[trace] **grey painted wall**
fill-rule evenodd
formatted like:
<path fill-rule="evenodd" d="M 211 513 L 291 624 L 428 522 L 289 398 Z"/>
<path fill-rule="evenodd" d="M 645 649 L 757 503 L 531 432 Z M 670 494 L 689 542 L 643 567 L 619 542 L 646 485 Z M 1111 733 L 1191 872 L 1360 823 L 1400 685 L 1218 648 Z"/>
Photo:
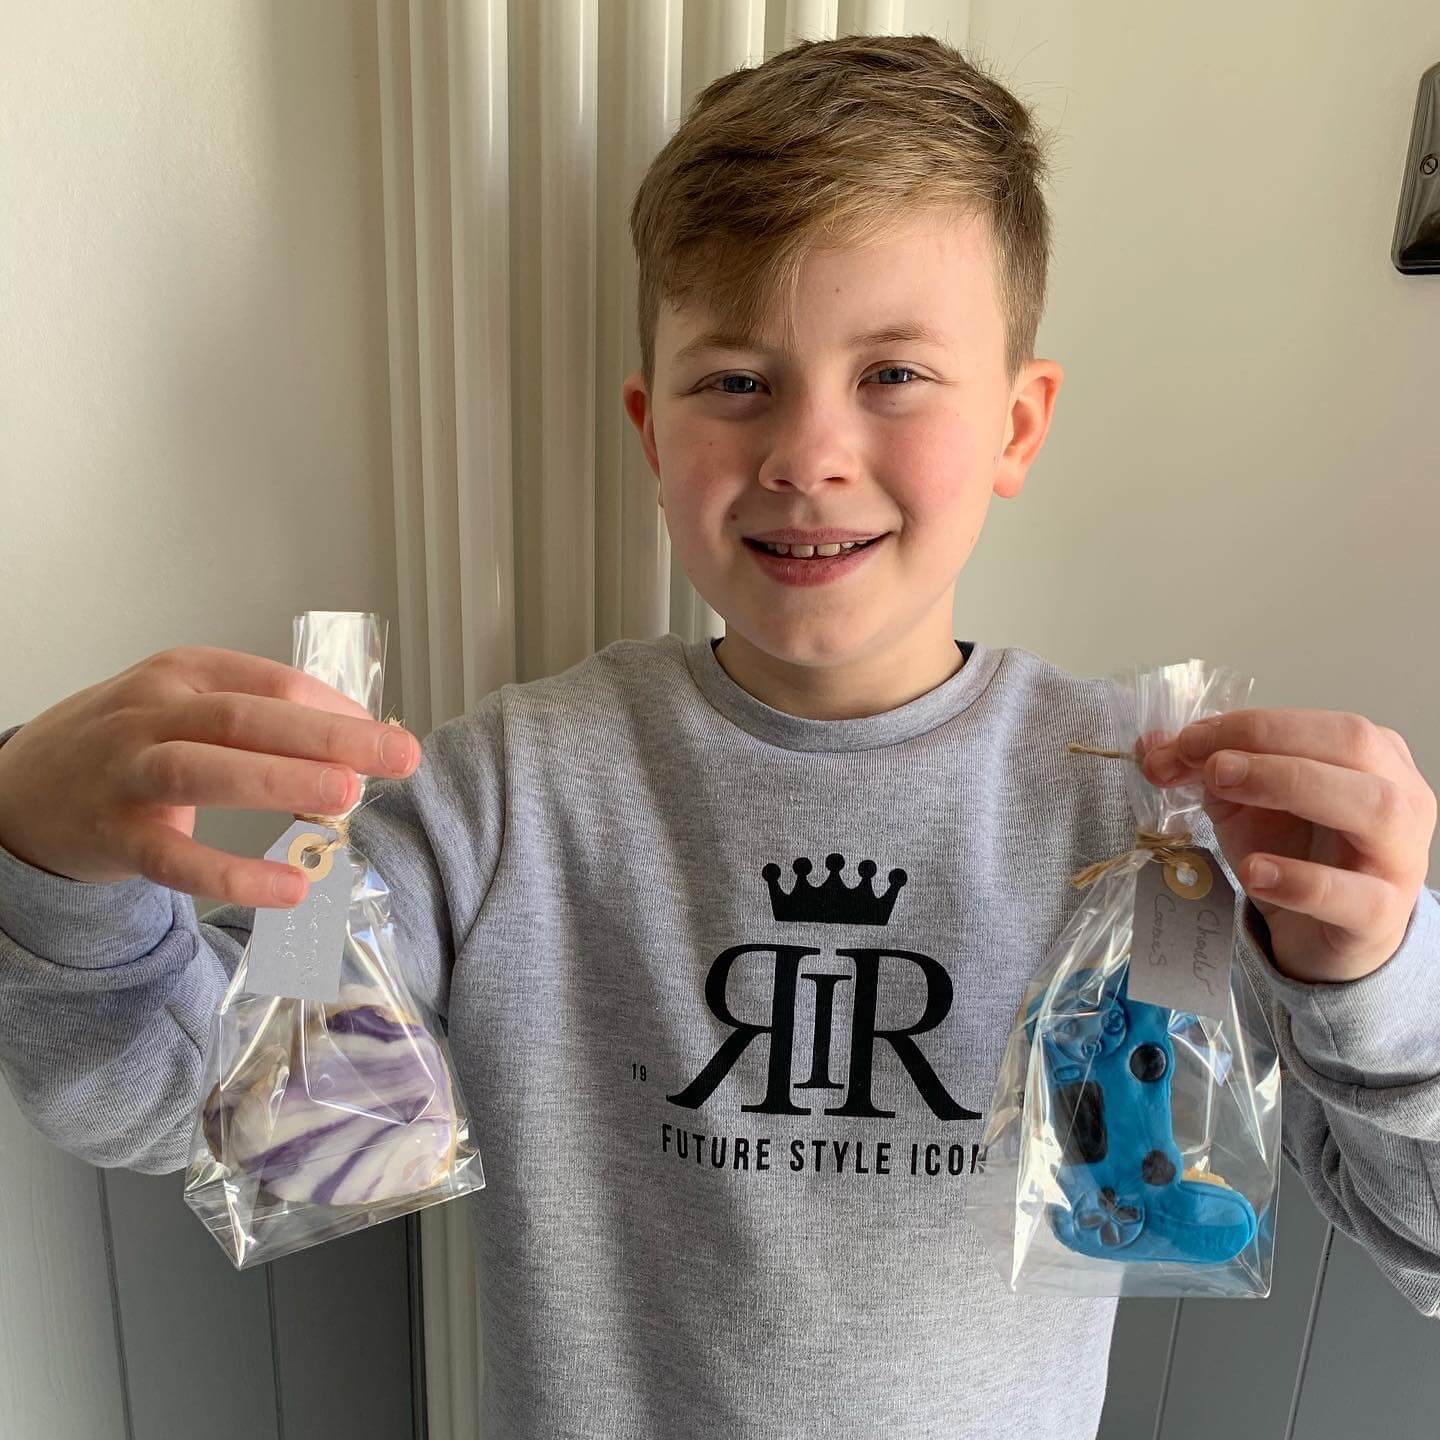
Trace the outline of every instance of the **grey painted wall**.
<path fill-rule="evenodd" d="M 122 1412 L 106 1435 L 125 1440 L 382 1440 L 422 1440 L 423 1361 L 418 1342 L 419 1303 L 412 1277 L 418 1277 L 418 1223 L 413 1216 L 391 1221 L 239 1273 L 182 1201 L 182 1174 L 147 1176 L 120 1170 L 96 1171 L 106 1232 Z M 67 1440 L 51 1432 L 43 1440 Z"/>
<path fill-rule="evenodd" d="M 1440 1324 L 1417 1313 L 1375 1266 L 1363 1249 L 1324 1219 L 1288 1161 L 1283 1165 L 1271 1295 L 1264 1300 L 1121 1300 L 1111 1350 L 1109 1391 L 1098 1440 L 1211 1440 L 1227 1435 L 1252 1440 L 1353 1440 L 1382 1435 L 1391 1440 L 1431 1440 L 1440 1433 Z"/>

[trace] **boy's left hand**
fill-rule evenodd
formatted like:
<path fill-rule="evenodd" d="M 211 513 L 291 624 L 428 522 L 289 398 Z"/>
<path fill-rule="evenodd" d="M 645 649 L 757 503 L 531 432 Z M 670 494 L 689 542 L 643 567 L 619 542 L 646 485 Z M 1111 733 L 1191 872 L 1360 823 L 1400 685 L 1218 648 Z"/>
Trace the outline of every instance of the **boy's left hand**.
<path fill-rule="evenodd" d="M 1205 808 L 1230 868 L 1269 925 L 1276 967 L 1289 978 L 1312 984 L 1358 980 L 1381 967 L 1399 949 L 1426 877 L 1438 803 L 1399 733 L 1356 714 L 1312 709 L 1268 708 L 1237 710 L 1186 727 L 1176 736 L 1147 736 L 1136 746 L 1145 778 L 1158 786 L 1202 782 Z M 1248 762 L 1247 774 L 1233 783 L 1221 784 L 1221 766 L 1233 756 Z M 1278 873 L 1271 883 L 1261 873 L 1268 861 Z"/>

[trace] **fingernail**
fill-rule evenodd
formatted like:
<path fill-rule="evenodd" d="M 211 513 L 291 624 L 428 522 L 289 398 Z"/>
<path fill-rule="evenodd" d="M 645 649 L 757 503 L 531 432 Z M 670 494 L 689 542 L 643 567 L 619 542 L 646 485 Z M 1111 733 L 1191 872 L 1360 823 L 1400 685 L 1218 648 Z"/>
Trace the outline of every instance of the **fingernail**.
<path fill-rule="evenodd" d="M 1198 722 L 1183 729 L 1178 738 L 1178 750 L 1189 759 L 1201 758 L 1206 754 L 1208 741 L 1205 733 L 1211 722 Z"/>
<path fill-rule="evenodd" d="M 405 735 L 396 733 L 384 736 L 381 743 L 381 755 L 383 763 L 393 772 L 402 772 L 408 768 L 412 751 L 409 739 Z"/>
<path fill-rule="evenodd" d="M 348 792 L 348 777 L 339 769 L 329 768 L 324 771 L 320 783 L 320 789 L 323 800 L 328 804 L 337 805 L 342 804 Z"/>
<path fill-rule="evenodd" d="M 1249 768 L 1248 760 L 1244 756 L 1231 752 L 1221 754 L 1216 763 L 1216 781 L 1219 785 L 1228 786 L 1236 784 L 1244 778 Z"/>
<path fill-rule="evenodd" d="M 286 904 L 296 904 L 301 898 L 305 889 L 305 882 L 293 874 L 283 874 L 276 878 L 273 885 L 273 890 L 276 898 Z"/>
<path fill-rule="evenodd" d="M 1166 745 L 1155 749 L 1150 758 L 1150 767 L 1157 781 L 1164 783 L 1176 779 L 1182 772 L 1184 767 L 1178 762 L 1173 745 Z"/>
<path fill-rule="evenodd" d="M 1251 883 L 1255 888 L 1262 889 L 1272 887 L 1279 878 L 1278 868 L 1273 864 L 1267 861 L 1258 861 L 1251 867 Z"/>

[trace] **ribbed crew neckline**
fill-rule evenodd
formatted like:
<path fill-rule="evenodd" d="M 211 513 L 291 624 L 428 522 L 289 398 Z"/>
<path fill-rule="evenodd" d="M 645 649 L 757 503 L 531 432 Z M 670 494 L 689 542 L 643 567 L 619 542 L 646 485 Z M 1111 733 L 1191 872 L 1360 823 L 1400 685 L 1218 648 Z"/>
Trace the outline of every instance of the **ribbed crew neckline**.
<path fill-rule="evenodd" d="M 868 716 L 833 719 L 801 717 L 773 708 L 743 688 L 724 668 L 715 653 L 718 638 L 707 637 L 688 642 L 673 634 L 665 637 L 681 650 L 692 678 L 706 700 L 725 717 L 753 736 L 776 745 L 799 751 L 856 751 L 891 745 L 912 739 L 957 716 L 980 694 L 998 666 L 1003 653 L 975 641 L 955 640 L 965 660 L 960 670 L 933 689 L 900 706 Z"/>

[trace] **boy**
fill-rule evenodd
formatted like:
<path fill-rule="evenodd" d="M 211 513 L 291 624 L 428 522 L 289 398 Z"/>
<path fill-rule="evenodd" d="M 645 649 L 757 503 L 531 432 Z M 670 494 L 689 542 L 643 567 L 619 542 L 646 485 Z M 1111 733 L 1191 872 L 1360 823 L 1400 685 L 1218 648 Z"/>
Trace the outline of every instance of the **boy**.
<path fill-rule="evenodd" d="M 1033 355 L 1049 250 L 1039 151 L 1025 107 L 936 39 L 905 35 L 808 43 L 712 83 L 652 165 L 633 207 L 644 368 L 625 385 L 680 564 L 728 624 L 723 641 L 621 640 L 558 676 L 502 688 L 387 767 L 378 746 L 398 736 L 287 666 L 219 650 L 166 651 L 38 716 L 0 747 L 0 1059 L 21 1107 L 49 1137 L 95 1163 L 160 1173 L 184 1166 L 205 1028 L 260 905 L 290 903 L 288 867 L 239 861 L 186 840 L 196 803 L 336 814 L 355 802 L 358 772 L 381 777 L 351 836 L 393 888 L 397 935 L 412 984 L 442 1013 L 489 1184 L 469 1205 L 483 1280 L 486 1433 L 509 1437 L 1094 1436 L 1103 1400 L 1114 1301 L 1011 1296 L 961 1210 L 1018 997 L 1079 898 L 1068 877 L 1134 842 L 1123 762 L 1067 754 L 1068 740 L 1114 748 L 1101 681 L 1075 679 L 1028 652 L 952 638 L 953 580 L 979 536 L 991 492 L 1013 498 L 1044 440 L 1063 371 Z M 1246 906 L 1240 956 L 1267 1001 L 1284 1060 L 1286 1149 L 1326 1214 L 1361 1242 L 1417 1309 L 1440 1310 L 1440 1040 L 1440 904 L 1423 882 L 1435 800 L 1395 733 L 1327 712 L 1236 711 L 1173 768 L 1213 791 L 1196 838 L 1251 873 L 1260 849 L 1281 863 L 1280 888 Z M 1254 773 L 1233 804 L 1217 798 L 1216 745 L 1248 753 Z M 199 923 L 190 893 L 232 901 Z M 324 762 L 339 767 L 344 790 L 322 791 Z"/>

